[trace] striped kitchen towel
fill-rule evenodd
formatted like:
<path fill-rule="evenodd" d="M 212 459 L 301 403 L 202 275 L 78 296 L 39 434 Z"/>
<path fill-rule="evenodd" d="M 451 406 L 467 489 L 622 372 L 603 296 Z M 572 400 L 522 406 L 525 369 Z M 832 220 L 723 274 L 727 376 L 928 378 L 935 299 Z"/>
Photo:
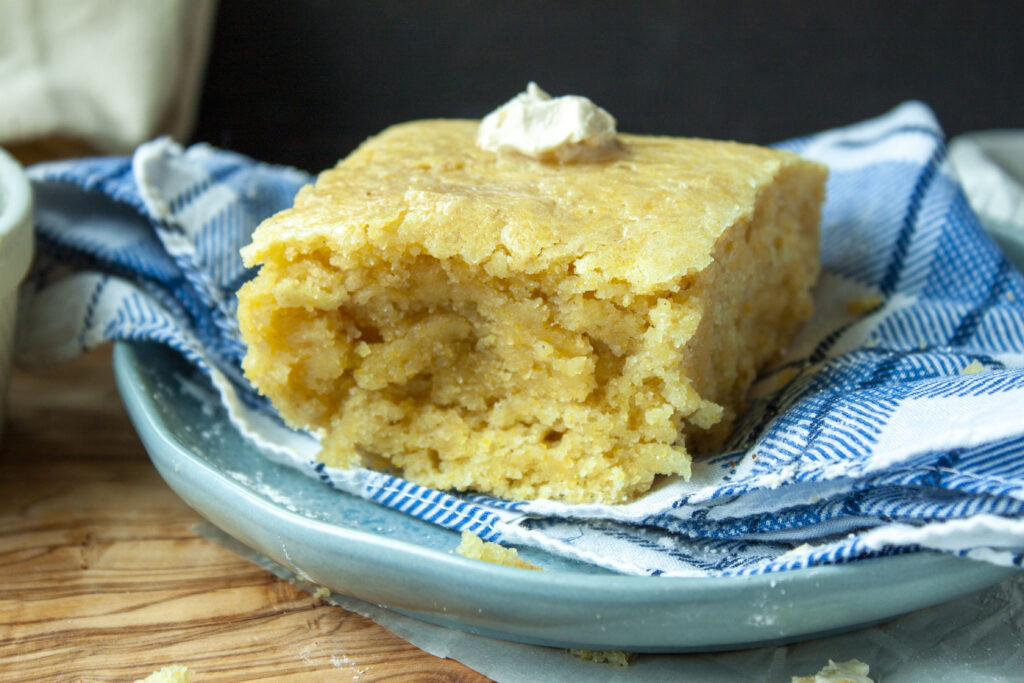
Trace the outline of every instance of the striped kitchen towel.
<path fill-rule="evenodd" d="M 237 254 L 261 219 L 287 206 L 309 176 L 204 145 L 184 149 L 165 138 L 141 146 L 132 158 L 103 158 L 44 164 L 29 170 L 37 193 L 38 262 L 24 291 L 19 350 L 21 362 L 62 360 L 107 340 L 155 340 L 168 344 L 206 372 L 234 422 L 266 456 L 294 466 L 337 488 L 455 530 L 472 530 L 486 539 L 533 546 L 625 573 L 684 576 L 751 574 L 928 549 L 1019 567 L 1024 557 L 1024 279 L 982 230 L 948 165 L 942 131 L 926 106 L 910 102 L 879 118 L 781 144 L 831 168 L 822 227 L 823 274 L 816 293 L 816 313 L 779 363 L 764 373 L 752 390 L 752 402 L 724 453 L 696 462 L 691 480 L 668 478 L 638 501 L 623 505 L 571 505 L 549 501 L 510 502 L 479 495 L 435 491 L 367 469 L 337 470 L 315 463 L 316 441 L 269 418 L 273 410 L 247 384 L 238 367 L 244 351 L 235 322 L 235 291 L 250 275 Z"/>

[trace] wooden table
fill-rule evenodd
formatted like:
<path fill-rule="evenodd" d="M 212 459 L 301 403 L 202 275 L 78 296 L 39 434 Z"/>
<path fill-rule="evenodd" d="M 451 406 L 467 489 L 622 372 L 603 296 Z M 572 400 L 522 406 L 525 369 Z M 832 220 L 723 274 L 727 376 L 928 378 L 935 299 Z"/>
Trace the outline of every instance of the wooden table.
<path fill-rule="evenodd" d="M 477 681 L 485 679 L 454 660 L 441 660 L 421 651 L 367 619 L 325 603 L 200 536 L 193 529 L 202 519 L 175 496 L 150 463 L 125 413 L 113 382 L 108 347 L 69 363 L 44 369 L 17 370 L 12 380 L 11 405 L 0 455 L 0 675 L 4 681 L 81 680 L 134 680 L 170 664 L 184 664 L 196 671 L 196 682 L 261 679 L 302 680 L 418 680 Z"/>
<path fill-rule="evenodd" d="M 108 345 L 73 361 L 51 367 L 14 370 L 5 436 L 0 444 L 0 678 L 4 681 L 122 681 L 139 679 L 169 664 L 188 665 L 195 673 L 195 682 L 267 680 L 405 680 L 484 681 L 483 677 L 457 662 L 430 656 L 362 616 L 328 605 L 194 532 L 201 519 L 168 488 L 149 461 L 115 390 Z M 68 154 L 69 146 L 59 143 L 14 149 L 25 163 Z"/>

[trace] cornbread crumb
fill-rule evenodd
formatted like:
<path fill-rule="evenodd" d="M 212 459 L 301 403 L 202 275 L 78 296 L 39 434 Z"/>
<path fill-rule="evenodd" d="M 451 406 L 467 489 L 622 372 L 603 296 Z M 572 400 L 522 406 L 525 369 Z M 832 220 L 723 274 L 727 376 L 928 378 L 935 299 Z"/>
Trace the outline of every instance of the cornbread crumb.
<path fill-rule="evenodd" d="M 517 549 L 510 547 L 505 547 L 493 542 L 485 542 L 477 535 L 469 531 L 463 531 L 461 538 L 461 544 L 455 549 L 458 554 L 468 558 L 516 568 L 543 571 L 541 567 L 519 558 Z"/>
<path fill-rule="evenodd" d="M 188 667 L 180 665 L 172 665 L 161 669 L 151 674 L 144 679 L 138 679 L 135 683 L 190 683 L 194 674 Z"/>
<path fill-rule="evenodd" d="M 876 295 L 863 295 L 851 298 L 846 302 L 846 307 L 849 312 L 855 314 L 862 314 L 871 312 L 877 309 L 884 301 L 883 297 Z"/>
<path fill-rule="evenodd" d="M 658 475 L 690 475 L 691 453 L 716 449 L 728 434 L 756 372 L 776 356 L 812 310 L 811 288 L 819 272 L 818 227 L 826 170 L 789 152 L 733 143 L 620 134 L 621 153 L 606 162 L 555 164 L 482 150 L 475 145 L 477 121 L 411 122 L 387 129 L 298 193 L 293 207 L 261 223 L 242 258 L 260 273 L 239 291 L 239 324 L 247 349 L 243 370 L 288 423 L 321 436 L 320 461 L 335 467 L 365 466 L 393 472 L 419 484 L 440 489 L 473 490 L 507 498 L 621 503 L 647 492 Z"/>
<path fill-rule="evenodd" d="M 791 683 L 874 683 L 868 676 L 870 666 L 856 659 L 837 663 L 832 660 L 816 674 L 809 676 L 792 677 Z"/>
<path fill-rule="evenodd" d="M 973 360 L 972 362 L 960 370 L 958 374 L 963 375 L 973 374 L 984 371 L 985 367 L 981 362 L 977 360 Z"/>
<path fill-rule="evenodd" d="M 332 591 L 324 586 L 318 586 L 312 594 L 315 598 L 324 599 L 330 596 Z"/>
<path fill-rule="evenodd" d="M 626 667 L 636 658 L 637 654 L 623 651 L 600 651 L 581 649 L 569 649 L 570 654 L 584 661 L 589 661 L 597 663 L 603 663 L 620 668 Z"/>

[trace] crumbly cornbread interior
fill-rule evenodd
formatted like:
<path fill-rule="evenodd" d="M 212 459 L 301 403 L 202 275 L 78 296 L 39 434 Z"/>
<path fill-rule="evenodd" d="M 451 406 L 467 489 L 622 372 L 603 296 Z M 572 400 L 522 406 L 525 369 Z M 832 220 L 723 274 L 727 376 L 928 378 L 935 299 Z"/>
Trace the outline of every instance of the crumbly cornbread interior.
<path fill-rule="evenodd" d="M 456 549 L 456 553 L 465 557 L 514 568 L 543 571 L 543 568 L 520 558 L 516 548 L 503 546 L 497 543 L 487 542 L 472 532 L 463 530 L 460 544 Z"/>
<path fill-rule="evenodd" d="M 811 288 L 818 274 L 818 228 L 826 169 L 790 153 L 729 142 L 620 135 L 620 154 L 606 162 L 557 165 L 476 148 L 476 121 L 435 120 L 401 124 L 371 139 L 297 195 L 294 207 L 264 221 L 242 253 L 247 264 L 262 268 L 239 292 L 239 323 L 248 351 L 242 367 L 288 423 L 321 435 L 321 460 L 336 467 L 362 465 L 395 471 L 414 482 L 442 489 L 474 490 L 513 499 L 548 498 L 574 502 L 625 502 L 648 490 L 658 474 L 689 474 L 691 450 L 714 448 L 725 438 L 757 369 L 776 355 L 811 311 Z"/>

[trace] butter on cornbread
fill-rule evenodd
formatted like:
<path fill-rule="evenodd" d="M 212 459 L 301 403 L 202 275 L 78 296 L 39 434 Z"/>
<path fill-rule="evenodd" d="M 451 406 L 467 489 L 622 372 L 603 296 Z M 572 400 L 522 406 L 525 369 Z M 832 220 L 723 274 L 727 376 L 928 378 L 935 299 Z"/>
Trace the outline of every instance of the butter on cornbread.
<path fill-rule="evenodd" d="M 557 163 L 490 151 L 475 145 L 478 121 L 432 120 L 396 125 L 371 139 L 297 195 L 293 207 L 262 222 L 243 254 L 246 264 L 262 268 L 239 292 L 239 323 L 248 349 L 243 370 L 288 423 L 321 436 L 321 461 L 337 467 L 367 466 L 396 472 L 419 484 L 442 489 L 472 490 L 514 499 L 547 498 L 573 502 L 625 502 L 648 490 L 659 474 L 689 475 L 690 453 L 722 444 L 758 368 L 777 355 L 812 309 L 811 288 L 818 275 L 818 228 L 826 170 L 791 153 L 735 143 L 619 134 L 615 155 L 588 163 Z"/>

